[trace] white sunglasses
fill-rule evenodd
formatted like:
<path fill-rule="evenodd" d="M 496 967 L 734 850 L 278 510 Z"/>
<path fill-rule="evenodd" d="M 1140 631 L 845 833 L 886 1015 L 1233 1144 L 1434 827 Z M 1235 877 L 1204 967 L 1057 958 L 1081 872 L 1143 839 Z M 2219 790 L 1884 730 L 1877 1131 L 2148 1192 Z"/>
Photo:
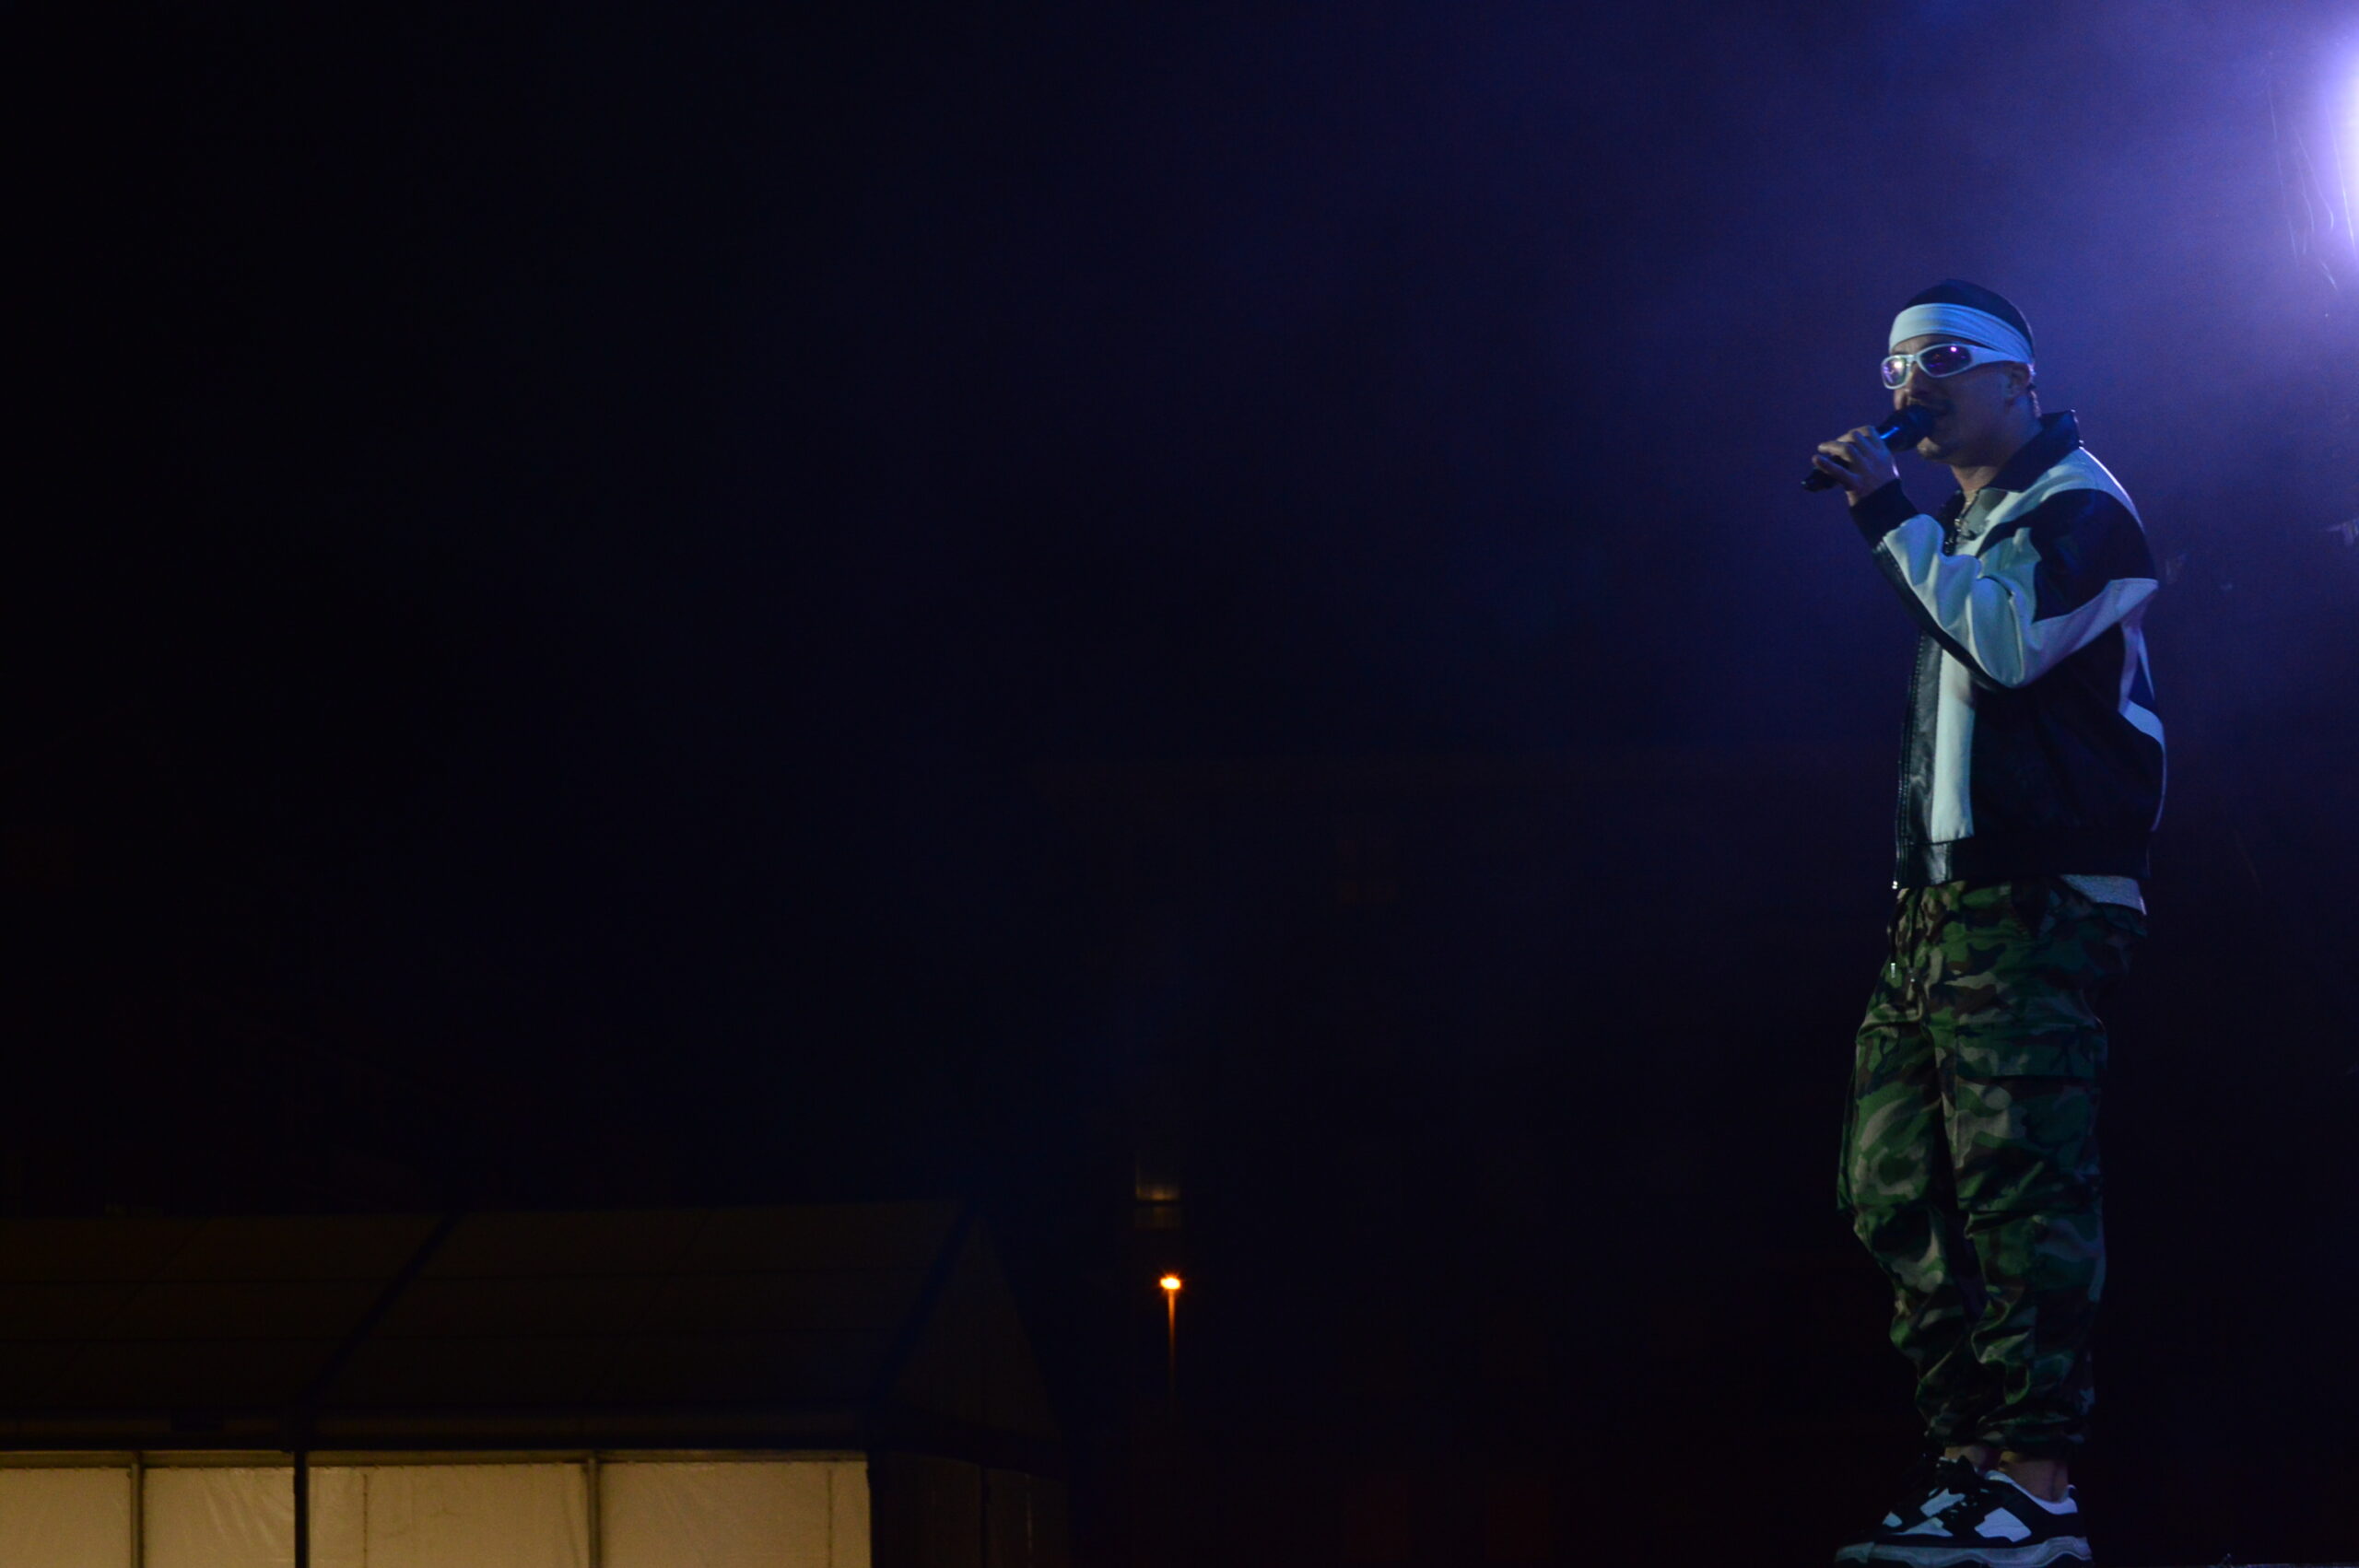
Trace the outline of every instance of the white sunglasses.
<path fill-rule="evenodd" d="M 1921 368 L 1927 376 L 1937 379 L 1952 376 L 1982 363 L 2025 363 L 2019 357 L 1981 345 L 1969 343 L 1945 343 L 1931 345 L 1913 354 L 1893 354 L 1881 362 L 1882 383 L 1888 389 L 1898 389 L 1907 381 L 1912 368 Z"/>

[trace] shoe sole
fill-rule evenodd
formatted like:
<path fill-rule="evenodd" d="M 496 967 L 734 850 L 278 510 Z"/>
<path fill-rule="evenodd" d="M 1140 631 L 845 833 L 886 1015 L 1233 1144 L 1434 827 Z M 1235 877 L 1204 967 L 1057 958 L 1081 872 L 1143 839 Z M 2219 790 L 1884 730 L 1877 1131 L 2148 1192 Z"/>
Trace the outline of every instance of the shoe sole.
<path fill-rule="evenodd" d="M 1837 1554 L 1837 1561 L 1859 1562 L 1872 1568 L 1879 1564 L 1904 1565 L 1907 1568 L 2060 1568 L 2064 1564 L 2088 1568 L 2092 1561 L 2085 1539 L 2066 1537 L 2023 1547 L 1965 1546 L 1905 1547 L 1889 1545 L 1845 1549 Z"/>

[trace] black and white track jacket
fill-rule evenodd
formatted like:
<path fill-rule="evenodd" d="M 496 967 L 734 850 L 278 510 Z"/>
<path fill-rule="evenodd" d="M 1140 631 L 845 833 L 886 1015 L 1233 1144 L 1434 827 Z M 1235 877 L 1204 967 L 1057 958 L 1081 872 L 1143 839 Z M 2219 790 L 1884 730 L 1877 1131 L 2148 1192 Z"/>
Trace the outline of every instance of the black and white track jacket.
<path fill-rule="evenodd" d="M 2037 433 L 1968 504 L 1955 492 L 1938 516 L 1919 512 L 1895 479 L 1850 509 L 1880 567 L 1922 628 L 1902 755 L 1895 886 L 2000 882 L 2041 875 L 2143 876 L 2165 786 L 2164 732 L 2154 710 L 2141 621 L 2157 582 L 2146 536 L 2126 491 L 2082 446 L 2072 413 L 2046 415 Z"/>

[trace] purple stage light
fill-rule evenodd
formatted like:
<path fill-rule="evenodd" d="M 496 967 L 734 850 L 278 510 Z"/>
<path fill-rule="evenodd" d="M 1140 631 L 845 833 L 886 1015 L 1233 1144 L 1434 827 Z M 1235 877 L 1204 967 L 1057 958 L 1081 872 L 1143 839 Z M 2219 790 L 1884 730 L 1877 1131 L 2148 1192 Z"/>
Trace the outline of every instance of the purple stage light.
<path fill-rule="evenodd" d="M 2334 136 L 2333 156 L 2345 236 L 2355 252 L 2359 252 L 2359 230 L 2353 228 L 2352 183 L 2353 168 L 2359 168 L 2359 60 L 2354 60 L 2353 68 L 2346 75 L 2346 86 Z"/>

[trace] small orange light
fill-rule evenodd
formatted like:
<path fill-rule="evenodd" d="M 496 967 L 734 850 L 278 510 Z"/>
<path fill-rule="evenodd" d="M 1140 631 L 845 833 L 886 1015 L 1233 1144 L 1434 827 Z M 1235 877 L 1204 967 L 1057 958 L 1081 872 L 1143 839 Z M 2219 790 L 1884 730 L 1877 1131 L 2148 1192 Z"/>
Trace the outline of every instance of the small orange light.
<path fill-rule="evenodd" d="M 1167 1293 L 1177 1293 L 1181 1289 L 1182 1283 L 1180 1277 L 1176 1274 L 1165 1274 L 1159 1281 L 1160 1287 Z"/>

